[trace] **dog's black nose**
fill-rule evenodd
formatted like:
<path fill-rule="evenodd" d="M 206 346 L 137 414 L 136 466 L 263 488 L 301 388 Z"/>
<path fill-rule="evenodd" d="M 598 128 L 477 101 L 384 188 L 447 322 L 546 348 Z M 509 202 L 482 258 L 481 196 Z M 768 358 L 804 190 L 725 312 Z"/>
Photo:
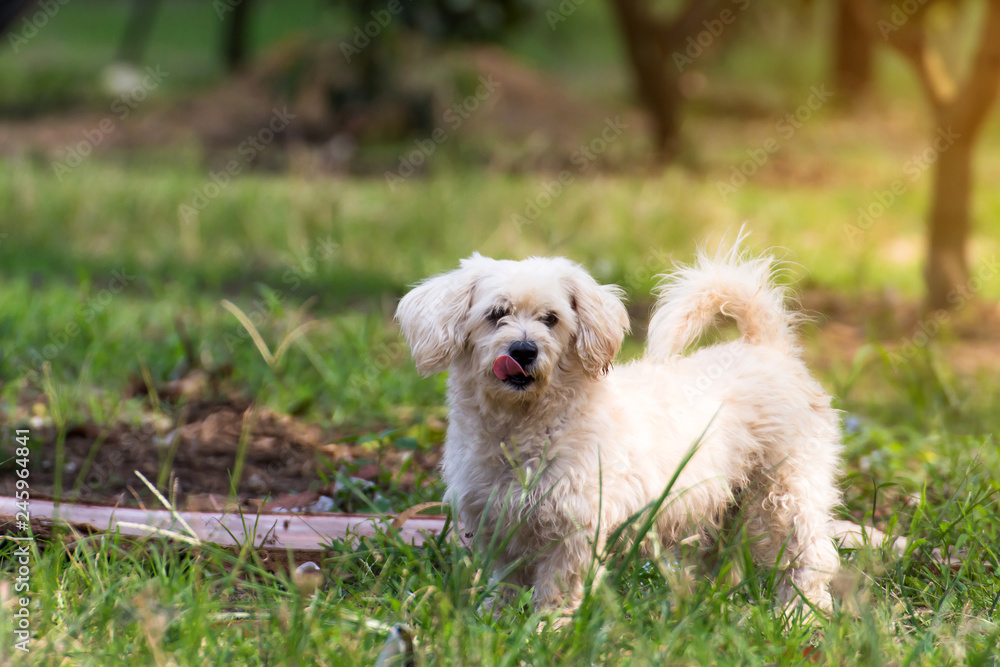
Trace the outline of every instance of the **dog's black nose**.
<path fill-rule="evenodd" d="M 523 341 L 517 341 L 511 344 L 508 349 L 508 354 L 524 369 L 536 359 L 538 353 L 538 349 L 536 345 L 529 341 L 521 340 Z"/>

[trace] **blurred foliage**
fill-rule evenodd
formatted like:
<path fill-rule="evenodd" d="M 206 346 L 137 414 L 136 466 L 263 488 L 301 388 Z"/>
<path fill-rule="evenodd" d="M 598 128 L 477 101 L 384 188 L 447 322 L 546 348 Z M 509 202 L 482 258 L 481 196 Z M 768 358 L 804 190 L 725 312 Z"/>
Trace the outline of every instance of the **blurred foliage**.
<path fill-rule="evenodd" d="M 362 0 L 358 2 L 344 2 L 332 0 L 333 4 L 345 6 L 355 17 L 359 25 L 374 20 L 380 22 L 388 15 L 398 14 L 406 28 L 420 34 L 434 42 L 498 41 L 511 29 L 523 24 L 539 6 L 539 0 L 394 0 Z"/>

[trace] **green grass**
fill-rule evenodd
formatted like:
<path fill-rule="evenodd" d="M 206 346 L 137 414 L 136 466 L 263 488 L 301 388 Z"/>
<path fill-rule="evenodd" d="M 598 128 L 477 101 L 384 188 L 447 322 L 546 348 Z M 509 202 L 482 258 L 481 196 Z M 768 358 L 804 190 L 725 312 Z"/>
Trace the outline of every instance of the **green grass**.
<path fill-rule="evenodd" d="M 418 379 L 391 319 L 396 300 L 415 280 L 451 268 L 474 249 L 496 256 L 564 254 L 584 263 L 601 280 L 622 284 L 642 313 L 657 275 L 675 260 L 689 259 L 697 243 L 731 232 L 747 220 L 757 249 L 780 246 L 801 286 L 858 295 L 890 289 L 915 300 L 920 295 L 919 194 L 898 204 L 854 246 L 842 229 L 856 202 L 869 196 L 865 188 L 848 184 L 783 192 L 751 181 L 723 204 L 713 179 L 673 170 L 660 177 L 600 177 L 572 183 L 535 221 L 518 229 L 511 216 L 522 213 L 525 199 L 536 198 L 546 178 L 446 172 L 388 191 L 382 180 L 352 180 L 346 188 L 316 181 L 248 175 L 229 184 L 193 221 L 184 221 L 177 212 L 206 181 L 197 168 L 166 167 L 135 172 L 114 163 L 94 160 L 59 181 L 45 166 L 0 164 L 0 197 L 8 219 L 20 221 L 0 243 L 4 298 L 0 329 L 6 348 L 0 367 L 6 381 L 2 395 L 10 403 L 29 390 L 39 391 L 42 366 L 48 360 L 56 384 L 73 386 L 82 375 L 92 384 L 117 393 L 146 366 L 157 383 L 171 378 L 193 363 L 210 369 L 232 364 L 236 382 L 274 408 L 337 424 L 360 416 L 362 421 L 394 421 L 401 406 L 428 407 L 440 402 L 441 382 Z M 305 320 L 312 326 L 272 369 L 237 318 L 220 304 L 225 298 L 248 314 L 272 351 Z M 985 257 L 994 250 L 996 216 L 983 216 L 974 247 Z M 996 193 L 984 189 L 976 204 L 981 211 L 1000 207 Z M 198 359 L 189 359 L 176 320 L 184 324 Z M 887 259 L 882 249 L 902 242 L 911 252 Z M 981 296 L 993 300 L 1000 292 L 995 282 L 988 282 Z M 625 354 L 635 354 L 639 340 Z"/>
<path fill-rule="evenodd" d="M 173 166 L 134 173 L 113 162 L 92 161 L 59 184 L 45 166 L 3 165 L 0 192 L 8 218 L 23 222 L 0 242 L 3 413 L 20 424 L 24 397 L 42 396 L 61 430 L 80 420 L 140 420 L 149 409 L 143 398 L 120 399 L 128 380 L 147 370 L 156 384 L 182 373 L 190 364 L 176 320 L 183 322 L 200 366 L 232 366 L 231 386 L 275 409 L 362 435 L 376 425 L 399 428 L 422 447 L 439 446 L 441 434 L 421 426 L 429 416 L 443 416 L 443 378 L 419 379 L 391 319 L 396 299 L 413 280 L 450 267 L 473 248 L 503 256 L 559 252 L 583 261 L 603 280 L 620 282 L 640 302 L 671 255 L 686 260 L 698 241 L 734 229 L 739 218 L 751 218 L 756 248 L 784 245 L 803 284 L 854 296 L 891 286 L 914 298 L 920 293 L 918 256 L 890 265 L 871 248 L 831 253 L 830 246 L 844 246 L 837 221 L 859 196 L 857 186 L 780 193 L 752 183 L 734 197 L 735 216 L 718 204 L 713 181 L 674 170 L 660 177 L 602 177 L 575 185 L 519 234 L 508 217 L 539 190 L 539 178 L 443 172 L 390 193 L 379 180 L 352 180 L 338 185 L 251 174 L 234 182 L 186 228 L 176 212 L 204 178 L 199 170 Z M 899 368 L 876 354 L 821 376 L 851 418 L 846 441 L 845 513 L 887 521 L 914 542 L 902 559 L 881 552 L 845 554 L 849 582 L 843 608 L 817 631 L 796 621 L 787 629 L 769 600 L 770 572 L 754 568 L 734 583 L 724 571 L 692 584 L 678 581 L 665 561 L 632 560 L 622 565 L 622 584 L 599 588 L 568 629 L 539 629 L 543 616 L 527 609 L 483 619 L 476 606 L 483 577 L 479 557 L 451 544 L 418 551 L 388 537 L 353 546 L 336 543 L 324 565 L 329 582 L 314 600 L 304 600 L 279 577 L 211 548 L 197 552 L 161 543 L 132 547 L 122 538 L 89 538 L 73 549 L 44 548 L 33 565 L 34 661 L 112 664 L 127 653 L 144 662 L 275 664 L 298 656 L 302 664 L 371 664 L 391 623 L 407 622 L 416 630 L 420 660 L 433 664 L 659 663 L 799 664 L 808 645 L 823 664 L 868 663 L 871 657 L 928 665 L 996 660 L 1000 464 L 994 378 L 956 377 L 931 350 Z M 228 299 L 249 315 L 272 353 L 305 320 L 314 324 L 271 366 L 221 300 Z M 874 234 L 885 241 L 921 228 L 905 203 Z M 930 552 L 950 545 L 969 550 L 959 572 L 938 568 Z M 440 492 L 434 484 L 411 496 L 391 495 L 395 510 Z M 739 562 L 744 549 L 733 535 L 725 562 Z M 623 356 L 636 354 L 640 341 L 632 340 Z M 996 206 L 987 193 L 978 205 Z"/>
<path fill-rule="evenodd" d="M 32 550 L 32 664 L 120 664 L 126 655 L 130 664 L 217 664 L 234 660 L 242 664 L 372 664 L 391 626 L 404 622 L 415 631 L 418 664 L 675 664 L 869 664 L 876 660 L 918 665 L 995 664 L 1000 630 L 994 620 L 1000 588 L 996 575 L 1000 532 L 995 481 L 973 470 L 948 497 L 932 501 L 929 493 L 920 496 L 912 515 L 892 524 L 911 539 L 906 554 L 897 557 L 875 548 L 844 554 L 845 568 L 837 587 L 843 601 L 831 618 L 813 625 L 800 615 L 784 616 L 773 604 L 774 572 L 749 566 L 746 546 L 737 533 L 725 540 L 718 566 L 693 580 L 680 575 L 674 561 L 610 552 L 608 575 L 589 592 L 570 624 L 557 630 L 545 612 L 532 611 L 525 593 L 495 617 L 481 611 L 481 603 L 495 590 L 486 583 L 490 557 L 449 540 L 436 540 L 418 549 L 388 535 L 333 544 L 324 561 L 325 585 L 312 598 L 302 594 L 285 573 L 270 574 L 249 550 L 234 554 L 209 545 L 195 549 L 148 541 L 137 544 L 113 535 L 81 538 L 67 549 Z M 933 548 L 964 548 L 962 566 L 954 571 L 936 564 Z M 0 555 L 12 556 L 14 544 L 4 543 Z M 0 629 L 12 636 L 7 614 Z M 742 564 L 749 573 L 734 574 Z"/>

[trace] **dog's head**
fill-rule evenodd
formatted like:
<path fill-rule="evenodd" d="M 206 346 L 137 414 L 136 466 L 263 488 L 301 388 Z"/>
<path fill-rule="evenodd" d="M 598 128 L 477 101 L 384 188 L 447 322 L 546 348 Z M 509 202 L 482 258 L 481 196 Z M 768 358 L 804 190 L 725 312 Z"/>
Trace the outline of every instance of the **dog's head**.
<path fill-rule="evenodd" d="M 460 269 L 423 281 L 401 300 L 396 315 L 420 372 L 427 375 L 447 369 L 452 363 L 463 367 L 494 396 L 522 402 L 538 396 L 564 373 L 579 372 L 592 378 L 606 372 L 619 349 L 629 325 L 619 287 L 599 285 L 582 267 L 563 258 L 532 258 L 522 261 L 494 260 L 477 254 L 461 262 Z"/>

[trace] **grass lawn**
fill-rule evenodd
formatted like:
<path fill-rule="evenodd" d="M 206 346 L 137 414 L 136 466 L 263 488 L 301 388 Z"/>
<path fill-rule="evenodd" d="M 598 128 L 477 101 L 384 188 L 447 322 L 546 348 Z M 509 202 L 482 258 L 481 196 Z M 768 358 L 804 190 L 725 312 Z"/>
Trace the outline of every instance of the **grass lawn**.
<path fill-rule="evenodd" d="M 387 195 L 381 181 L 311 182 L 252 176 L 234 182 L 189 228 L 178 219 L 176 209 L 202 177 L 197 171 L 131 172 L 117 165 L 96 163 L 58 185 L 44 168 L 5 165 L 0 193 L 10 218 L 22 221 L 0 244 L 4 306 L 0 318 L 4 413 L 10 426 L 23 427 L 34 402 L 59 433 L 84 420 L 140 422 L 155 410 L 144 397 L 123 398 L 129 380 L 145 373 L 158 385 L 182 373 L 190 363 L 176 321 L 181 320 L 204 368 L 232 365 L 232 387 L 279 411 L 363 436 L 376 424 L 388 424 L 432 449 L 442 435 L 420 425 L 443 414 L 443 378 L 419 379 L 391 321 L 395 299 L 415 279 L 449 267 L 472 247 L 503 256 L 556 251 L 582 260 L 603 279 L 621 282 L 640 303 L 670 255 L 687 258 L 697 241 L 733 228 L 724 215 L 703 215 L 713 204 L 713 184 L 674 171 L 657 178 L 599 178 L 571 189 L 547 211 L 545 219 L 516 233 L 506 216 L 539 186 L 536 179 L 445 173 Z M 727 571 L 691 586 L 679 581 L 667 561 L 632 560 L 621 566 L 619 583 L 600 587 L 568 630 L 539 629 L 540 615 L 511 610 L 495 621 L 478 614 L 484 576 L 475 557 L 453 544 L 418 551 L 390 538 L 335 546 L 325 567 L 328 586 L 306 601 L 283 578 L 266 573 L 252 558 L 154 543 L 135 548 L 116 538 L 86 538 L 69 552 L 51 547 L 35 555 L 34 658 L 104 665 L 126 654 L 186 664 L 213 664 L 229 659 L 270 665 L 298 655 L 303 663 L 371 664 L 389 624 L 405 621 L 415 629 L 422 662 L 519 663 L 655 661 L 797 663 L 812 645 L 823 663 L 866 662 L 874 655 L 932 665 L 996 654 L 999 514 L 994 380 L 939 372 L 941 358 L 928 352 L 899 367 L 878 358 L 877 343 L 870 361 L 833 367 L 821 377 L 848 413 L 845 514 L 876 519 L 910 537 L 912 546 L 901 559 L 878 551 L 845 555 L 844 607 L 819 633 L 797 622 L 787 631 L 768 599 L 771 573 L 757 569 L 732 581 Z M 741 189 L 738 206 L 755 222 L 755 246 L 785 245 L 801 282 L 849 297 L 894 282 L 906 294 L 916 293 L 917 260 L 881 264 L 875 254 L 828 253 L 843 232 L 834 222 L 851 197 L 835 189 L 777 197 L 765 188 Z M 246 312 L 272 353 L 304 321 L 313 325 L 270 366 L 223 299 Z M 939 567 L 931 552 L 951 547 L 964 550 L 959 571 Z M 419 496 L 393 496 L 396 511 L 440 492 L 432 480 Z M 36 442 L 32 456 L 52 459 L 52 442 Z M 744 554 L 735 536 L 727 550 L 738 563 Z M 640 341 L 630 341 L 624 356 L 637 354 Z"/>
<path fill-rule="evenodd" d="M 302 664 L 371 665 L 393 624 L 407 623 L 415 633 L 418 664 L 996 664 L 1000 656 L 1000 517 L 999 382 L 991 372 L 951 368 L 960 321 L 903 357 L 916 328 L 895 322 L 892 304 L 915 304 L 921 295 L 922 223 L 931 173 L 919 170 L 902 197 L 857 238 L 848 228 L 928 144 L 914 91 L 891 60 L 879 65 L 898 99 L 880 98 L 854 115 L 828 107 L 783 142 L 772 160 L 731 193 L 719 191 L 748 153 L 776 134 L 776 120 L 805 102 L 822 64 L 816 38 L 777 22 L 768 37 L 781 45 L 806 43 L 802 58 L 771 75 L 786 59 L 778 47 L 750 60 L 744 40 L 706 69 L 713 90 L 742 100 L 757 82 L 770 81 L 755 112 L 729 113 L 707 102 L 691 109 L 684 132 L 697 151 L 661 174 L 596 169 L 578 178 L 525 226 L 513 222 L 553 179 L 551 174 L 508 174 L 462 165 L 457 152 L 438 155 L 429 175 L 390 190 L 381 177 L 309 178 L 252 171 L 236 178 L 191 219 L 179 211 L 208 182 L 207 167 L 187 154 L 96 156 L 60 179 L 46 162 L 31 155 L 0 158 L 0 475 L 14 475 L 14 429 L 32 429 L 30 459 L 59 471 L 64 489 L 74 481 L 60 453 L 72 429 L 87 422 L 101 429 L 175 421 L 185 405 L 156 400 L 155 391 L 199 368 L 220 379 L 211 392 L 240 396 L 347 441 L 432 453 L 441 445 L 445 377 L 419 378 L 392 318 L 397 300 L 416 280 L 453 267 L 474 250 L 503 258 L 558 253 L 582 262 L 599 280 L 621 284 L 629 294 L 637 335 L 627 340 L 621 359 L 638 356 L 655 276 L 747 221 L 754 249 L 778 248 L 806 302 L 816 294 L 847 308 L 847 317 L 831 307 L 804 331 L 808 359 L 845 416 L 844 515 L 909 538 L 902 556 L 880 548 L 844 552 L 836 613 L 815 625 L 782 616 L 770 601 L 775 572 L 750 566 L 739 529 L 724 534 L 717 568 L 691 582 L 675 560 L 620 554 L 569 626 L 557 630 L 527 604 L 492 617 L 478 606 L 489 592 L 487 559 L 445 539 L 418 550 L 391 536 L 331 544 L 319 592 L 305 596 L 284 572 L 270 573 L 255 553 L 101 536 L 36 544 L 31 552 L 31 654 L 13 651 L 16 544 L 0 542 L 0 664 Z M 120 4 L 67 4 L 19 59 L 0 55 L 0 108 L 102 107 L 73 76 L 110 52 L 100 33 L 122 22 Z M 616 45 L 601 28 L 605 5 L 585 2 L 564 31 L 537 24 L 510 40 L 514 52 L 596 99 L 619 96 L 622 81 L 599 87 L 558 53 L 573 53 L 596 72 L 618 73 Z M 169 3 L 149 56 L 181 71 L 171 96 L 219 77 L 208 43 L 216 28 L 209 5 Z M 978 155 L 973 256 L 981 267 L 999 250 L 1000 220 L 1000 131 L 994 118 Z M 278 3 L 264 3 L 255 44 L 267 45 L 292 26 L 342 25 L 342 19 L 302 2 L 283 14 Z M 414 487 L 384 486 L 384 501 L 396 512 L 442 493 L 433 472 Z M 1000 283 L 986 280 L 977 296 L 996 303 Z M 832 343 L 832 332 L 849 325 L 853 346 Z M 625 155 L 642 146 L 642 129 L 632 128 Z"/>

